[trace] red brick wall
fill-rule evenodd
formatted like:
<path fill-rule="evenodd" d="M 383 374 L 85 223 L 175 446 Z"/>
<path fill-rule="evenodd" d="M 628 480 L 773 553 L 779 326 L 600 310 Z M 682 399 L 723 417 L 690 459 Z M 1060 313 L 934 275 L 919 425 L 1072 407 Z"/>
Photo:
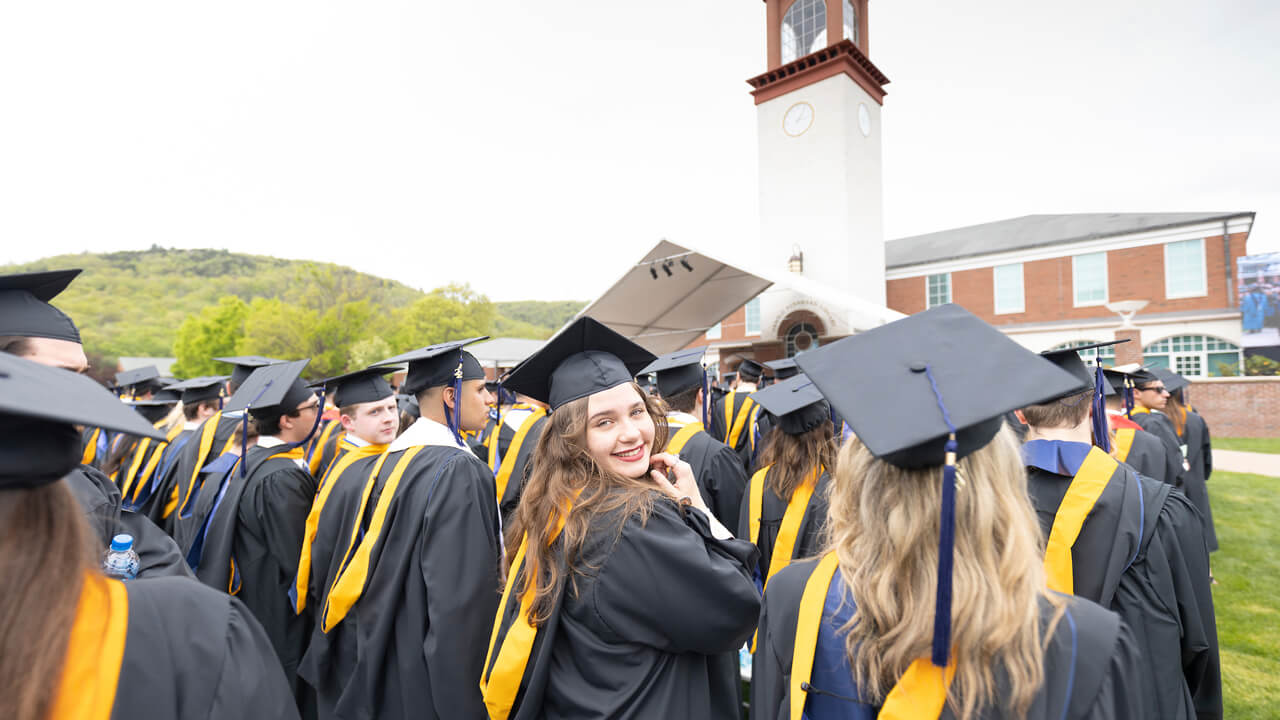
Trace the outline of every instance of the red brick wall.
<path fill-rule="evenodd" d="M 1230 235 L 1230 263 L 1224 263 L 1222 235 L 1205 239 L 1207 296 L 1167 300 L 1164 285 L 1164 246 L 1159 244 L 1108 252 L 1108 297 L 1110 301 L 1145 299 L 1150 301 L 1143 314 L 1232 307 L 1236 304 L 1233 290 L 1235 259 L 1246 252 L 1246 232 Z M 1071 319 L 1109 318 L 1115 315 L 1104 306 L 1074 307 L 1071 257 L 1023 262 L 1025 312 L 995 315 L 994 309 L 993 271 L 988 267 L 951 273 L 952 300 L 992 324 L 999 325 Z M 890 308 L 909 314 L 925 309 L 925 277 L 887 280 L 887 303 Z"/>
<path fill-rule="evenodd" d="M 1280 437 L 1280 377 L 1250 377 L 1194 381 L 1187 391 L 1188 400 L 1205 419 L 1209 426 L 1211 437 Z"/>

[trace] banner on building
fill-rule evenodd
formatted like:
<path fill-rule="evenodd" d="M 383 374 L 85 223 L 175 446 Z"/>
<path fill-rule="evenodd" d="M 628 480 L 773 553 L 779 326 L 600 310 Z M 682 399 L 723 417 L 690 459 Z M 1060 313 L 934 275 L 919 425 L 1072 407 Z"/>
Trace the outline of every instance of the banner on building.
<path fill-rule="evenodd" d="M 1273 361 L 1280 361 L 1280 253 L 1257 254 L 1237 258 L 1238 297 L 1240 302 L 1242 328 L 1241 345 L 1245 350 L 1247 368 L 1255 371 L 1250 374 L 1273 374 L 1266 372 L 1258 372 L 1262 363 L 1255 361 L 1250 368 L 1248 358 L 1260 355 Z"/>

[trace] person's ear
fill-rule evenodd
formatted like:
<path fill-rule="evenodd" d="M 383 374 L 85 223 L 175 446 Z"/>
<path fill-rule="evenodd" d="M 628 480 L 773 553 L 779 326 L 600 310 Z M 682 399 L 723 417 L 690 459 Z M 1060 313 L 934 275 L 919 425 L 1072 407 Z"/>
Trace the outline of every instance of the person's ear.
<path fill-rule="evenodd" d="M 1021 423 L 1025 425 L 1029 425 L 1021 409 L 1014 410 L 1014 414 Z"/>
<path fill-rule="evenodd" d="M 442 398 L 446 407 L 451 409 L 456 405 L 457 399 L 454 393 L 454 388 L 450 386 L 451 387 L 445 387 L 442 392 Z"/>
<path fill-rule="evenodd" d="M 350 432 L 354 426 L 354 422 L 353 418 L 344 414 L 339 416 L 340 423 L 345 431 Z"/>

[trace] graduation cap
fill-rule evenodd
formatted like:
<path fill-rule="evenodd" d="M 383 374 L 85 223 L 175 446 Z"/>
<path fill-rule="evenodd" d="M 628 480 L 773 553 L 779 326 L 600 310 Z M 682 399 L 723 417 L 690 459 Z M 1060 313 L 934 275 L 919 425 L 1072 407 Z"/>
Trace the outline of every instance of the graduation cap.
<path fill-rule="evenodd" d="M 1163 382 L 1166 390 L 1171 393 L 1184 388 L 1190 385 L 1190 381 L 1182 375 L 1174 371 L 1167 368 L 1151 368 L 1150 372 Z"/>
<path fill-rule="evenodd" d="M 803 374 L 798 374 L 749 395 L 751 399 L 778 418 L 778 427 L 784 432 L 791 435 L 799 435 L 820 426 L 824 422 L 831 421 L 830 406 L 811 380 Z"/>
<path fill-rule="evenodd" d="M 420 415 L 420 408 L 418 399 L 415 395 L 401 394 L 396 395 L 398 411 L 401 413 L 406 413 L 416 420 Z"/>
<path fill-rule="evenodd" d="M 310 359 L 264 365 L 256 369 L 236 391 L 223 407 L 226 412 L 246 411 L 255 418 L 266 418 L 277 417 L 293 411 L 304 401 L 315 395 L 300 378 L 301 372 L 309 364 Z"/>
<path fill-rule="evenodd" d="M 118 373 L 115 375 L 115 383 L 118 388 L 128 389 L 137 387 L 146 384 L 155 386 L 159 383 L 149 383 L 159 378 L 159 372 L 155 365 L 150 365 Z"/>
<path fill-rule="evenodd" d="M 664 397 L 670 397 L 695 387 L 703 387 L 705 380 L 705 372 L 702 362 L 706 347 L 677 351 L 661 356 L 640 371 L 639 375 L 655 374 L 658 391 Z"/>
<path fill-rule="evenodd" d="M 652 353 L 591 317 L 582 316 L 548 341 L 538 352 L 527 358 L 511 372 L 504 384 L 515 391 L 546 403 L 553 411 L 567 403 L 633 381 L 634 376 L 657 358 Z"/>
<path fill-rule="evenodd" d="M 214 360 L 231 364 L 235 366 L 230 378 L 232 383 L 239 388 L 257 368 L 269 365 L 281 363 L 286 361 L 267 357 L 252 355 L 250 356 L 216 357 Z"/>
<path fill-rule="evenodd" d="M 766 362 L 765 361 L 764 366 L 772 370 L 775 378 L 778 380 L 784 380 L 798 375 L 800 371 L 794 358 L 785 358 Z"/>
<path fill-rule="evenodd" d="M 87 377 L 58 368 L 46 366 L 12 355 L 0 353 L 0 488 L 30 488 L 58 481 L 79 464 L 82 456 L 82 440 L 76 425 L 90 426 L 162 440 L 165 436 L 136 412 L 123 404 L 100 385 Z"/>
<path fill-rule="evenodd" d="M 753 360 L 744 358 L 737 367 L 737 374 L 744 380 L 748 382 L 757 382 L 764 372 L 764 366 Z"/>
<path fill-rule="evenodd" d="M 340 408 L 363 403 L 375 402 L 389 398 L 395 394 L 383 376 L 396 372 L 396 367 L 386 366 L 373 366 L 364 369 L 329 378 L 313 383 L 311 387 L 323 387 L 326 393 L 333 393 L 335 405 Z"/>
<path fill-rule="evenodd" d="M 415 395 L 429 388 L 453 385 L 455 380 L 473 380 L 486 378 L 483 368 L 471 354 L 462 349 L 467 345 L 488 339 L 486 335 L 463 340 L 440 343 L 404 353 L 380 362 L 378 366 L 402 363 L 408 363 L 408 370 L 401 391 Z"/>
<path fill-rule="evenodd" d="M 1111 451 L 1109 426 L 1105 410 L 1105 398 L 1109 389 L 1114 393 L 1100 365 L 1096 365 L 1091 371 L 1079 356 L 1079 351 L 1107 347 L 1130 341 L 1127 339 L 1088 344 L 1065 349 L 1043 351 L 1041 355 L 1065 371 L 1070 373 L 1081 381 L 1081 387 L 1075 391 L 1064 395 L 1056 400 L 1089 390 L 1093 391 L 1091 396 L 1092 416 L 1092 443 L 1107 453 Z"/>
<path fill-rule="evenodd" d="M 41 337 L 81 343 L 80 335 L 76 326 L 66 314 L 49 304 L 51 300 L 64 290 L 82 269 L 0 275 L 0 336 Z"/>
<path fill-rule="evenodd" d="M 169 386 L 165 389 L 180 392 L 181 401 L 185 404 L 191 404 L 220 398 L 223 384 L 230 376 L 205 376 L 178 382 Z"/>
<path fill-rule="evenodd" d="M 874 456 L 897 467 L 910 468 L 943 467 L 937 595 L 931 659 L 937 667 L 946 667 L 950 652 L 951 591 L 955 517 L 955 461 L 987 445 L 1003 426 L 1005 412 L 1061 396 L 1079 387 L 1080 380 L 1020 345 L 956 304 L 944 304 L 797 356 L 797 362 Z"/>
<path fill-rule="evenodd" d="M 169 406 L 181 402 L 181 392 L 170 387 L 166 387 L 155 391 L 152 395 L 150 399 L 142 400 L 130 400 L 125 403 L 139 407 L 150 407 Z"/>

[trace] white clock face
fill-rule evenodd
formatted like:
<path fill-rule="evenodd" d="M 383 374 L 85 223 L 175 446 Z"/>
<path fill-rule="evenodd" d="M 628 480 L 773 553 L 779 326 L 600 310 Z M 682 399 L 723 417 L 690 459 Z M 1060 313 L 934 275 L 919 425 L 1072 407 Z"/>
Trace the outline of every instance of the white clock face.
<path fill-rule="evenodd" d="M 799 102 L 788 108 L 783 117 L 783 129 L 786 134 L 793 137 L 801 135 L 809 129 L 814 119 L 814 109 L 808 102 Z"/>
<path fill-rule="evenodd" d="M 859 103 L 858 116 L 859 127 L 864 137 L 869 137 L 872 129 L 870 113 L 868 107 L 863 103 Z"/>

